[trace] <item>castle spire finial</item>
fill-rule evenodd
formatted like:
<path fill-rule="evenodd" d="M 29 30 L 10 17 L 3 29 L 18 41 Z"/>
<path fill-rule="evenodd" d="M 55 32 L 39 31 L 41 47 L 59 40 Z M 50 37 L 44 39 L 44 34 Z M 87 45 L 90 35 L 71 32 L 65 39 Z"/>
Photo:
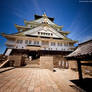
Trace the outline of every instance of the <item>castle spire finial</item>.
<path fill-rule="evenodd" d="M 42 16 L 46 18 L 47 16 L 45 12 L 44 12 Z"/>

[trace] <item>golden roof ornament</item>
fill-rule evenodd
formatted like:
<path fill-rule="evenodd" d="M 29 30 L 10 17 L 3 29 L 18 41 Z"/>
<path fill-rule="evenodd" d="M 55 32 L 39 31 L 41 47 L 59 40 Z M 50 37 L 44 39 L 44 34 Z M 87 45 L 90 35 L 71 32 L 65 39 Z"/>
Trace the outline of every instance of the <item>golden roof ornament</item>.
<path fill-rule="evenodd" d="M 47 16 L 45 12 L 42 16 L 43 16 L 44 20 L 43 22 L 46 23 L 48 23 L 47 18 Z"/>
<path fill-rule="evenodd" d="M 42 16 L 45 18 L 47 18 L 47 16 L 45 12 L 44 13 Z"/>

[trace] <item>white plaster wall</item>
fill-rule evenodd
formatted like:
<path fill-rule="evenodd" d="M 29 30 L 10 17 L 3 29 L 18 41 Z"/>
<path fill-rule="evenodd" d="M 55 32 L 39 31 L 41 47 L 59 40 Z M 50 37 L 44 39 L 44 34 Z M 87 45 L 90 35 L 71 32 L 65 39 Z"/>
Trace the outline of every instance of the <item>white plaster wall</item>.
<path fill-rule="evenodd" d="M 73 48 L 75 47 L 73 46 L 64 46 L 64 44 L 61 45 L 63 46 L 58 46 L 57 42 L 55 45 L 56 46 L 51 46 L 51 41 L 48 46 L 49 47 L 44 48 L 43 46 L 41 49 L 42 50 L 51 50 L 64 51 L 72 51 L 68 49 Z M 9 41 L 8 40 L 8 44 L 12 44 L 10 43 L 15 44 L 16 44 L 15 48 L 14 46 L 8 46 L 8 48 L 12 48 L 21 49 L 25 49 L 27 45 L 38 45 L 42 46 L 42 42 L 40 41 L 39 40 L 39 44 L 34 44 L 34 41 L 31 41 L 31 44 L 27 43 L 29 44 L 25 44 L 25 40 L 24 39 L 22 43 L 17 43 Z"/>

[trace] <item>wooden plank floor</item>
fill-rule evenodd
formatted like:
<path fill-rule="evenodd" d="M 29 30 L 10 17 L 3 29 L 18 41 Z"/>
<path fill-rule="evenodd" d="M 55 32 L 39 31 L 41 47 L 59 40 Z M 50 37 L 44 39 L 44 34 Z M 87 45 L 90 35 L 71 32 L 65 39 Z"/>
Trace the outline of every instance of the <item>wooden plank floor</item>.
<path fill-rule="evenodd" d="M 68 85 L 74 85 L 68 81 L 68 78 L 66 79 L 65 80 L 66 76 L 64 79 L 64 75 L 61 74 L 65 74 L 61 72 L 61 71 L 57 69 L 57 72 L 53 72 L 47 69 L 27 68 L 17 68 L 6 72 L 0 73 L 0 92 L 77 92 Z"/>

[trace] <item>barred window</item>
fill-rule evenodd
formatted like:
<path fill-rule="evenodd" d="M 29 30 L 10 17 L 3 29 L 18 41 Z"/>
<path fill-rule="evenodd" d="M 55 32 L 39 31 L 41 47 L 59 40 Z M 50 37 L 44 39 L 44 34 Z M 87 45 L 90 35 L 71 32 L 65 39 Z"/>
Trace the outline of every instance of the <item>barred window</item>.
<path fill-rule="evenodd" d="M 40 34 L 40 32 L 37 33 Z"/>
<path fill-rule="evenodd" d="M 55 46 L 55 42 L 51 42 L 51 46 Z"/>
<path fill-rule="evenodd" d="M 29 40 L 29 44 L 31 44 L 31 40 Z"/>
<path fill-rule="evenodd" d="M 51 35 L 52 36 L 53 36 L 52 32 Z"/>
<path fill-rule="evenodd" d="M 39 41 L 34 41 L 34 44 L 37 45 L 39 44 Z"/>
<path fill-rule="evenodd" d="M 28 44 L 28 40 L 25 40 L 25 44 Z"/>
<path fill-rule="evenodd" d="M 58 43 L 58 46 L 62 46 L 62 43 Z"/>
<path fill-rule="evenodd" d="M 17 43 L 22 43 L 24 41 L 22 40 L 17 40 Z"/>
<path fill-rule="evenodd" d="M 53 36 L 53 34 L 51 33 L 39 32 L 37 33 L 40 35 L 45 35 L 49 36 L 49 35 Z"/>
<path fill-rule="evenodd" d="M 64 46 L 68 46 L 68 43 L 64 43 Z"/>

